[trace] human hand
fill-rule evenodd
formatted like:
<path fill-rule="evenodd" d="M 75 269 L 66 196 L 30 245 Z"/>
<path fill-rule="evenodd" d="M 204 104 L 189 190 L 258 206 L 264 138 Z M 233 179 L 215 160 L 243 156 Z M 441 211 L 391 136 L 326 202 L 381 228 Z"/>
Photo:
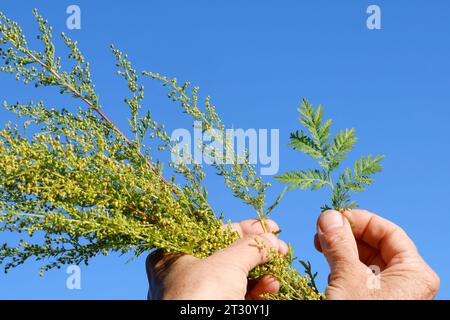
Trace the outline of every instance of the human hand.
<path fill-rule="evenodd" d="M 361 210 L 351 210 L 342 214 L 336 211 L 329 210 L 321 214 L 318 221 L 315 242 L 316 248 L 324 254 L 330 266 L 331 271 L 328 286 L 326 290 L 326 297 L 331 300 L 346 299 L 433 299 L 438 291 L 440 282 L 439 278 L 420 256 L 413 242 L 401 228 L 389 221 L 367 211 Z M 377 269 L 381 272 L 377 275 L 372 272 Z"/>
<path fill-rule="evenodd" d="M 265 221 L 268 233 L 263 232 L 260 220 L 248 220 L 232 224 L 232 228 L 240 234 L 241 238 L 229 247 L 219 251 L 207 258 L 201 259 L 185 255 L 175 255 L 163 256 L 159 251 L 150 255 L 147 260 L 147 272 L 150 284 L 149 299 L 185 300 L 227 300 L 258 299 L 263 293 L 276 293 L 279 289 L 279 282 L 272 277 L 266 276 L 259 280 L 249 283 L 247 279 L 248 274 L 254 267 L 269 262 L 265 250 L 261 249 L 261 241 L 267 248 L 272 248 L 284 255 L 288 250 L 287 244 L 277 238 L 273 233 L 279 230 L 277 224 L 271 220 L 267 219 Z M 254 239 L 258 239 L 259 245 Z"/>

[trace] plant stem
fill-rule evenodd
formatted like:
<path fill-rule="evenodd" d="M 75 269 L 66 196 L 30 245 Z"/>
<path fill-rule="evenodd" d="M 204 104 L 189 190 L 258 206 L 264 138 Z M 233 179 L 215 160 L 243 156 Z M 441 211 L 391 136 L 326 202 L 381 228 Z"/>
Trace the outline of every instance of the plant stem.
<path fill-rule="evenodd" d="M 327 172 L 329 183 L 329 184 L 333 193 L 334 193 L 334 184 L 332 179 L 331 172 L 329 171 Z"/>
<path fill-rule="evenodd" d="M 100 108 L 91 101 L 86 98 L 80 93 L 70 84 L 65 81 L 54 69 L 43 62 L 37 57 L 28 49 L 23 49 L 24 53 L 26 54 L 48 71 L 56 78 L 60 81 L 61 85 L 65 87 L 71 91 L 74 95 L 86 103 L 90 107 L 107 123 L 113 128 L 114 132 L 120 136 L 127 144 L 131 145 L 134 143 L 128 139 L 106 115 L 106 114 L 101 111 Z M 163 176 L 158 173 L 156 169 L 145 157 L 140 150 L 137 150 L 138 154 L 145 160 L 147 167 L 155 173 L 164 183 L 170 187 L 174 194 L 178 195 L 178 189 L 166 180 Z"/>

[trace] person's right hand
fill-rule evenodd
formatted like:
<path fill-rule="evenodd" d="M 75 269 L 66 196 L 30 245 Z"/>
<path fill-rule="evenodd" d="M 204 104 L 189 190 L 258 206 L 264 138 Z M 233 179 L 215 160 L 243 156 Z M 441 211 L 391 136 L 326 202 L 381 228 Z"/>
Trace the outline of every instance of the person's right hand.
<path fill-rule="evenodd" d="M 318 221 L 315 242 L 316 248 L 324 254 L 330 266 L 331 271 L 328 286 L 326 290 L 326 297 L 331 300 L 345 299 L 433 299 L 438 291 L 440 283 L 439 278 L 420 256 L 413 242 L 401 228 L 389 221 L 369 212 L 361 210 L 353 210 L 342 213 L 330 210 L 321 214 Z"/>

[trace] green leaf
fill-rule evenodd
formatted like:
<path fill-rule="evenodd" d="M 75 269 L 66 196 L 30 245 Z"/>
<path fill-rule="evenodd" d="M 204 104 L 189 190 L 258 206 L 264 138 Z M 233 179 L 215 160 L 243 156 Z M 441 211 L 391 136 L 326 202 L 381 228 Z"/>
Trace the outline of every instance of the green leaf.
<path fill-rule="evenodd" d="M 309 103 L 306 99 L 303 99 L 301 106 L 298 110 L 303 117 L 300 117 L 299 121 L 304 125 L 311 135 L 312 140 L 318 148 L 323 154 L 328 151 L 329 145 L 327 144 L 330 137 L 330 127 L 332 123 L 331 118 L 323 122 L 323 114 L 321 104 L 315 112 L 313 105 Z"/>
<path fill-rule="evenodd" d="M 371 155 L 366 156 L 368 157 L 362 157 L 357 161 L 355 162 L 354 167 L 354 171 L 355 177 L 361 177 L 375 174 L 376 173 L 381 172 L 383 168 L 381 164 L 380 163 L 384 158 L 384 156 L 377 156 L 373 159 Z"/>
<path fill-rule="evenodd" d="M 330 119 L 324 121 L 323 110 L 321 105 L 316 109 L 307 100 L 303 99 L 300 107 L 298 110 L 301 115 L 299 119 L 302 125 L 306 128 L 307 132 L 299 131 L 291 134 L 289 146 L 308 155 L 317 160 L 319 166 L 325 170 L 305 170 L 290 172 L 276 178 L 276 180 L 289 185 L 289 191 L 295 188 L 317 190 L 328 184 L 332 192 L 331 204 L 322 205 L 322 210 L 333 208 L 340 211 L 357 207 L 357 203 L 351 200 L 350 196 L 350 192 L 357 192 L 364 191 L 366 187 L 374 182 L 372 175 L 381 171 L 382 167 L 380 163 L 384 156 L 378 156 L 374 158 L 371 156 L 363 157 L 354 163 L 353 169 L 347 168 L 338 177 L 337 182 L 333 184 L 333 178 L 332 173 L 338 168 L 340 163 L 344 160 L 349 152 L 353 150 L 355 144 L 358 140 L 355 134 L 355 129 L 346 129 L 338 133 L 329 145 L 329 141 L 331 136 L 330 131 L 332 120 Z"/>
<path fill-rule="evenodd" d="M 355 131 L 352 127 L 352 129 L 345 129 L 345 131 L 342 131 L 336 135 L 330 148 L 328 158 L 329 156 L 328 164 L 331 171 L 335 170 L 341 161 L 345 158 L 347 153 L 351 151 L 358 140 L 355 135 Z"/>
<path fill-rule="evenodd" d="M 370 177 L 376 173 L 381 172 L 383 168 L 380 162 L 383 160 L 384 156 L 378 156 L 374 158 L 370 155 L 365 157 L 361 157 L 359 160 L 355 161 L 353 171 L 348 168 L 344 171 L 346 172 L 340 176 L 340 182 L 343 187 L 351 191 L 361 192 L 365 190 L 365 187 L 373 183 L 374 179 Z"/>
<path fill-rule="evenodd" d="M 279 195 L 274 203 L 275 204 L 273 204 L 268 208 L 266 212 L 266 216 L 268 216 L 271 212 L 279 203 L 288 189 L 289 188 L 284 188 L 280 195 Z"/>
<path fill-rule="evenodd" d="M 319 159 L 324 158 L 324 155 L 321 150 L 312 139 L 305 135 L 304 132 L 300 132 L 296 132 L 291 134 L 290 140 L 291 140 L 289 146 L 293 147 L 296 150 L 298 150 L 310 156 L 315 159 Z"/>
<path fill-rule="evenodd" d="M 315 170 L 311 170 L 306 171 L 290 172 L 284 174 L 284 175 L 276 177 L 276 180 L 286 184 L 290 184 L 289 189 L 290 190 L 297 188 L 304 189 L 302 190 L 309 189 L 316 190 L 321 188 L 330 183 L 327 177 L 327 173 L 325 171 Z"/>

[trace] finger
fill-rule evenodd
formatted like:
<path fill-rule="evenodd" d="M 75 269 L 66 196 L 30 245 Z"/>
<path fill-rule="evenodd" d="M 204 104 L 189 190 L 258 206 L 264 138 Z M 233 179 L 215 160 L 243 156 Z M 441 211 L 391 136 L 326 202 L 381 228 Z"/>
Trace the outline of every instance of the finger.
<path fill-rule="evenodd" d="M 372 247 L 380 251 L 382 259 L 386 262 L 390 262 L 395 256 L 409 254 L 417 255 L 417 249 L 412 240 L 408 236 L 403 229 L 391 222 L 379 216 L 364 210 L 353 210 L 343 213 L 347 218 L 353 222 L 353 231 L 355 238 L 363 241 Z"/>
<path fill-rule="evenodd" d="M 264 219 L 264 223 L 267 230 L 265 232 L 262 226 L 261 221 L 257 219 L 251 219 L 247 220 L 244 220 L 240 222 L 231 224 L 232 229 L 239 233 L 240 237 L 244 237 L 248 235 L 256 235 L 264 233 L 269 232 L 273 233 L 279 231 L 279 227 L 276 222 L 270 219 Z"/>
<path fill-rule="evenodd" d="M 174 263 L 174 262 L 182 257 L 184 258 L 187 255 L 181 254 L 165 254 L 163 250 L 157 249 L 148 255 L 146 262 L 146 266 L 151 269 L 158 269 L 164 266 L 166 267 Z"/>
<path fill-rule="evenodd" d="M 382 272 L 386 268 L 386 264 L 384 260 L 383 260 L 379 250 L 376 249 L 372 247 L 366 243 L 360 240 L 357 240 L 358 254 L 359 252 L 360 261 L 364 263 L 365 265 L 370 266 L 375 266 L 379 267 Z"/>
<path fill-rule="evenodd" d="M 287 243 L 281 240 L 277 240 L 279 241 L 279 247 L 278 252 L 282 255 L 284 255 L 288 253 L 289 249 L 289 247 Z"/>
<path fill-rule="evenodd" d="M 278 292 L 280 288 L 280 284 L 277 279 L 271 276 L 265 276 L 260 279 L 252 281 L 252 282 L 249 286 L 246 296 L 246 300 L 260 300 L 262 295 L 267 294 L 273 294 Z"/>
<path fill-rule="evenodd" d="M 322 254 L 322 250 L 318 234 L 316 233 L 314 237 L 314 245 L 317 251 L 321 252 Z"/>
<path fill-rule="evenodd" d="M 266 233 L 256 236 L 247 236 L 237 241 L 232 245 L 224 249 L 219 251 L 208 258 L 207 259 L 221 263 L 231 264 L 241 269 L 246 275 L 257 266 L 268 262 L 269 260 L 268 251 L 272 249 L 282 254 L 284 250 L 286 250 L 287 246 L 283 241 L 279 240 L 276 236 L 271 233 Z"/>
<path fill-rule="evenodd" d="M 198 260 L 197 258 L 190 256 L 182 254 L 166 254 L 161 250 L 156 250 L 149 254 L 146 260 L 146 268 L 148 279 L 150 283 L 163 279 L 165 274 L 176 264 L 186 264 L 191 263 Z"/>
<path fill-rule="evenodd" d="M 332 273 L 342 272 L 352 265 L 358 263 L 360 263 L 358 253 L 356 242 L 350 225 L 340 212 L 332 210 L 329 210 L 322 213 L 319 218 L 317 226 L 318 230 L 317 233 L 321 248 L 330 266 Z"/>
<path fill-rule="evenodd" d="M 382 258 L 379 251 L 361 240 L 357 240 L 356 243 L 357 243 L 358 253 L 360 261 L 368 266 L 373 265 L 379 266 L 381 270 L 385 270 L 386 264 Z M 319 239 L 318 234 L 315 234 L 314 241 L 315 248 L 322 253 L 322 250 Z"/>
<path fill-rule="evenodd" d="M 161 285 L 164 281 L 166 277 L 175 264 L 187 264 L 191 263 L 197 259 L 191 256 L 184 255 L 180 254 L 175 254 L 165 255 L 162 250 L 156 250 L 147 256 L 146 263 L 146 270 L 149 286 L 148 299 L 154 299 L 159 300 L 162 296 Z"/>
<path fill-rule="evenodd" d="M 156 250 L 149 254 L 146 260 L 146 269 L 149 282 L 150 283 L 156 281 L 157 275 L 162 268 L 164 264 L 163 260 L 165 256 L 162 250 Z"/>

